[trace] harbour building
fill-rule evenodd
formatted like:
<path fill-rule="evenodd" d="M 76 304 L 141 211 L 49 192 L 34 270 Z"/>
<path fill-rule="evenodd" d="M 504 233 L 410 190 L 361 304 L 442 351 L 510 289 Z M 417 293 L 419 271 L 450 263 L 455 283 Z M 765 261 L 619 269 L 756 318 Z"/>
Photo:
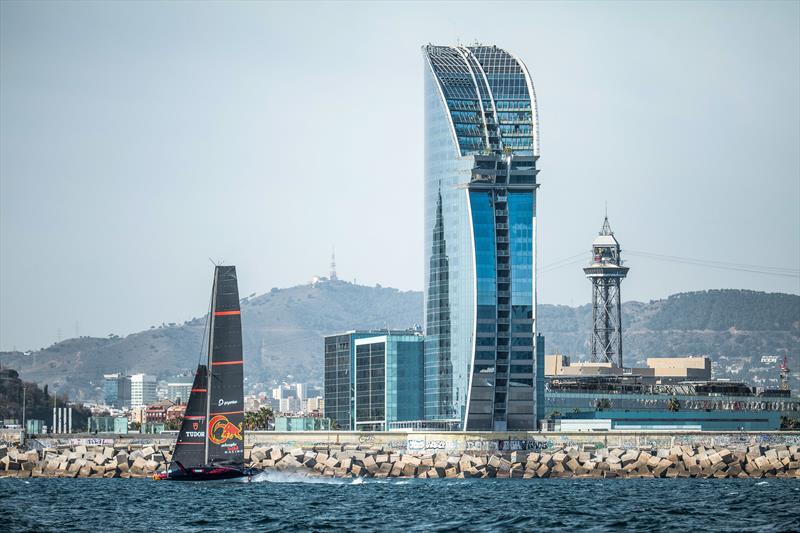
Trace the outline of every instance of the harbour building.
<path fill-rule="evenodd" d="M 449 424 L 460 430 L 533 430 L 543 415 L 541 388 L 542 373 L 537 371 L 536 336 L 536 199 L 539 140 L 536 98 L 531 77 L 524 63 L 510 52 L 494 46 L 427 46 L 423 47 L 425 90 L 425 303 L 424 420 Z"/>
<path fill-rule="evenodd" d="M 423 420 L 423 359 L 424 337 L 417 330 L 358 330 L 325 337 L 324 417 L 330 419 L 336 428 L 344 430 L 379 431 L 390 429 L 399 423 Z"/>

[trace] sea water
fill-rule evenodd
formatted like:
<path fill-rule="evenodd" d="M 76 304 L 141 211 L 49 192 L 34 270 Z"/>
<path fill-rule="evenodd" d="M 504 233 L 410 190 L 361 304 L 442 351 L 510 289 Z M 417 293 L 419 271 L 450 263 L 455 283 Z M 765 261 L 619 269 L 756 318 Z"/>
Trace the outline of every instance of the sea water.
<path fill-rule="evenodd" d="M 422 479 L 364 480 L 307 478 L 286 474 L 263 474 L 250 483 L 173 482 L 144 479 L 28 479 L 0 478 L 0 531 L 146 531 L 150 532 L 311 530 L 318 531 L 505 531 L 509 530 L 582 532 L 597 531 L 697 532 L 704 531 L 737 532 L 754 531 L 777 532 L 800 531 L 800 480 L 702 479 L 630 479 L 596 480 L 544 479 L 426 480 Z"/>

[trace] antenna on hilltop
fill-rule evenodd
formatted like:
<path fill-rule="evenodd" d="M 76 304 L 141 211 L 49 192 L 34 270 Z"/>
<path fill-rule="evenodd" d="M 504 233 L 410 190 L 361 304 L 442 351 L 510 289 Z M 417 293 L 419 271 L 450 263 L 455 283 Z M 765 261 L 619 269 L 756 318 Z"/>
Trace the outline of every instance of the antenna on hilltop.
<path fill-rule="evenodd" d="M 335 250 L 335 246 L 332 246 L 332 250 L 330 268 L 330 272 L 329 279 L 332 281 L 337 281 L 338 277 L 336 271 Z"/>

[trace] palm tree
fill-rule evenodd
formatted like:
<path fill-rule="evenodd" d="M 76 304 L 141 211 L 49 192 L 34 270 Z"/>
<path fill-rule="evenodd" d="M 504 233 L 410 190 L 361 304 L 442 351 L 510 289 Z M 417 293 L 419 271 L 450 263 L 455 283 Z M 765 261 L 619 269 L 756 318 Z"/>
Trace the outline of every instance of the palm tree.
<path fill-rule="evenodd" d="M 667 405 L 667 409 L 672 412 L 677 412 L 679 411 L 681 406 L 679 400 L 675 397 L 673 397 L 668 400 Z"/>
<path fill-rule="evenodd" d="M 246 412 L 244 418 L 244 427 L 248 430 L 265 430 L 269 428 L 269 422 L 273 417 L 273 412 L 271 408 L 267 407 L 262 407 L 257 411 Z"/>
<path fill-rule="evenodd" d="M 611 401 L 607 398 L 601 398 L 596 401 L 596 405 L 595 406 L 597 410 L 601 411 L 604 409 L 610 409 L 612 404 L 611 405 Z"/>
<path fill-rule="evenodd" d="M 183 417 L 179 417 L 168 420 L 164 426 L 166 430 L 175 431 L 179 431 L 182 425 Z"/>

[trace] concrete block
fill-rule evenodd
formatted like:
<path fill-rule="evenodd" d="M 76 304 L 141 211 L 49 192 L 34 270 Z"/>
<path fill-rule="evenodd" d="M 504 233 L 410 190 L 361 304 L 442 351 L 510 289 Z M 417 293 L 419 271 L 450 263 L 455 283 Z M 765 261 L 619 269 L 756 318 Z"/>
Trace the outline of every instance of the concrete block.
<path fill-rule="evenodd" d="M 623 467 L 629 464 L 634 463 L 638 460 L 639 454 L 640 452 L 637 450 L 631 450 L 626 453 L 620 457 Z"/>
<path fill-rule="evenodd" d="M 417 469 L 415 465 L 407 463 L 406 462 L 404 467 L 403 465 L 402 471 L 402 475 L 404 476 L 413 477 L 416 475 L 416 471 Z M 399 465 L 403 464 L 403 462 L 400 462 L 396 464 Z"/>
<path fill-rule="evenodd" d="M 510 459 L 512 463 L 526 463 L 528 458 L 528 454 L 524 452 L 513 451 L 511 455 Z"/>
<path fill-rule="evenodd" d="M 373 473 L 377 472 L 379 468 L 373 456 L 368 455 L 364 458 L 363 463 L 364 467 L 368 472 Z"/>
<path fill-rule="evenodd" d="M 418 466 L 422 463 L 421 459 L 412 455 L 406 454 L 404 454 L 402 460 L 407 464 L 409 464 L 414 466 Z"/>

